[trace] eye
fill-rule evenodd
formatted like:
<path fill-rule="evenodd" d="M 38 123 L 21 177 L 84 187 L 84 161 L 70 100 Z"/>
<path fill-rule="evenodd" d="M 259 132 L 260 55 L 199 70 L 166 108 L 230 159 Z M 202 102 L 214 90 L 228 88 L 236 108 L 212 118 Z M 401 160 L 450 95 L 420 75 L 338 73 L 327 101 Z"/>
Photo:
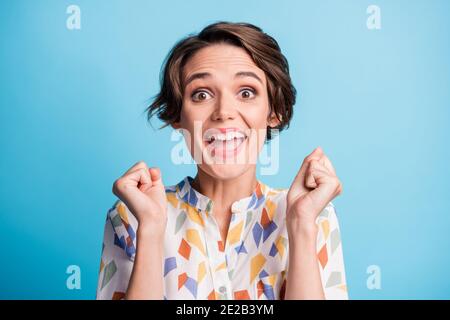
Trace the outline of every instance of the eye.
<path fill-rule="evenodd" d="M 197 102 L 204 101 L 210 98 L 212 96 L 207 91 L 203 90 L 198 90 L 193 93 L 191 97 L 193 101 Z"/>
<path fill-rule="evenodd" d="M 255 91 L 254 89 L 248 88 L 244 88 L 246 89 L 242 89 L 239 93 L 241 97 L 241 98 L 246 99 L 250 99 L 254 97 L 256 92 Z"/>

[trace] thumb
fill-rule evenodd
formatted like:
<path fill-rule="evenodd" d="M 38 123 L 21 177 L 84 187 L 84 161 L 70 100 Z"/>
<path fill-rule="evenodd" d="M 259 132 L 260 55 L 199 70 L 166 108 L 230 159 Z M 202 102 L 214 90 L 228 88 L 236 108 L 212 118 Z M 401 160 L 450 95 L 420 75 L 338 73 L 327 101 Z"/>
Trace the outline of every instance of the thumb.
<path fill-rule="evenodd" d="M 322 156 L 323 152 L 321 148 L 317 147 L 305 158 L 297 174 L 292 183 L 288 193 L 288 201 L 289 201 L 307 192 L 309 192 L 310 188 L 307 188 L 305 179 L 309 165 L 312 160 L 318 160 Z"/>
<path fill-rule="evenodd" d="M 156 167 L 151 167 L 153 168 L 149 168 L 149 171 L 152 182 L 152 186 L 159 187 L 164 187 L 162 180 L 162 177 L 160 169 Z"/>

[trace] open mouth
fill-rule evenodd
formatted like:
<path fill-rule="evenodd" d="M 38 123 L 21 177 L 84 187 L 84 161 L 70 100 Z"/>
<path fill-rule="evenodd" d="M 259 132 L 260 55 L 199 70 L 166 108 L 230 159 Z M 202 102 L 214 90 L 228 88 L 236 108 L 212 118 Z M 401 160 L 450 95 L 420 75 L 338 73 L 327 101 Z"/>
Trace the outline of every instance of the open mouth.
<path fill-rule="evenodd" d="M 220 128 L 216 129 L 209 129 L 205 132 L 204 137 L 204 142 L 207 148 L 213 157 L 218 156 L 225 158 L 231 157 L 237 155 L 244 143 L 248 138 L 246 133 L 242 130 L 234 128 Z"/>

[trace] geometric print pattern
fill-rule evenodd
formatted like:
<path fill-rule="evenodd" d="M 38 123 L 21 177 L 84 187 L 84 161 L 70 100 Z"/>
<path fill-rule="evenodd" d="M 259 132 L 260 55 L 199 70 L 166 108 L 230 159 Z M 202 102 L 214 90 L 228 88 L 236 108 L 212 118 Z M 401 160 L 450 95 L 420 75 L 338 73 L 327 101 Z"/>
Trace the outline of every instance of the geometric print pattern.
<path fill-rule="evenodd" d="M 255 189 L 251 195 L 233 203 L 231 210 L 232 216 L 225 244 L 222 240 L 217 223 L 214 217 L 214 204 L 209 198 L 192 188 L 192 177 L 187 176 L 176 185 L 165 188 L 168 202 L 168 216 L 164 242 L 164 253 L 163 270 L 165 299 L 248 299 L 271 300 L 284 298 L 289 261 L 289 247 L 288 236 L 285 222 L 287 189 L 273 189 L 259 181 Z M 136 240 L 137 220 L 122 201 L 117 201 L 108 212 L 106 220 L 97 292 L 97 299 L 122 299 L 125 294 L 131 274 L 136 250 Z M 339 227 L 334 205 L 330 202 L 317 218 L 319 229 L 317 241 L 317 255 L 325 297 L 329 299 L 348 299 Z"/>

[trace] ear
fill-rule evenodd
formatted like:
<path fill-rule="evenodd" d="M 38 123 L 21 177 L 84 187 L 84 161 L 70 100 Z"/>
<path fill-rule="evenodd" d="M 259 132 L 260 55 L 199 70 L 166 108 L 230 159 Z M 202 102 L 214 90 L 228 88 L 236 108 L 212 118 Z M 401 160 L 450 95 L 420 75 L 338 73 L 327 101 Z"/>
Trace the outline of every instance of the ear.
<path fill-rule="evenodd" d="M 180 129 L 181 127 L 181 126 L 180 122 L 174 122 L 170 124 L 173 129 Z"/>
<path fill-rule="evenodd" d="M 275 112 L 272 111 L 268 118 L 268 126 L 274 128 L 278 126 L 281 122 L 277 117 L 275 113 Z M 281 116 L 280 117 L 281 119 Z"/>

